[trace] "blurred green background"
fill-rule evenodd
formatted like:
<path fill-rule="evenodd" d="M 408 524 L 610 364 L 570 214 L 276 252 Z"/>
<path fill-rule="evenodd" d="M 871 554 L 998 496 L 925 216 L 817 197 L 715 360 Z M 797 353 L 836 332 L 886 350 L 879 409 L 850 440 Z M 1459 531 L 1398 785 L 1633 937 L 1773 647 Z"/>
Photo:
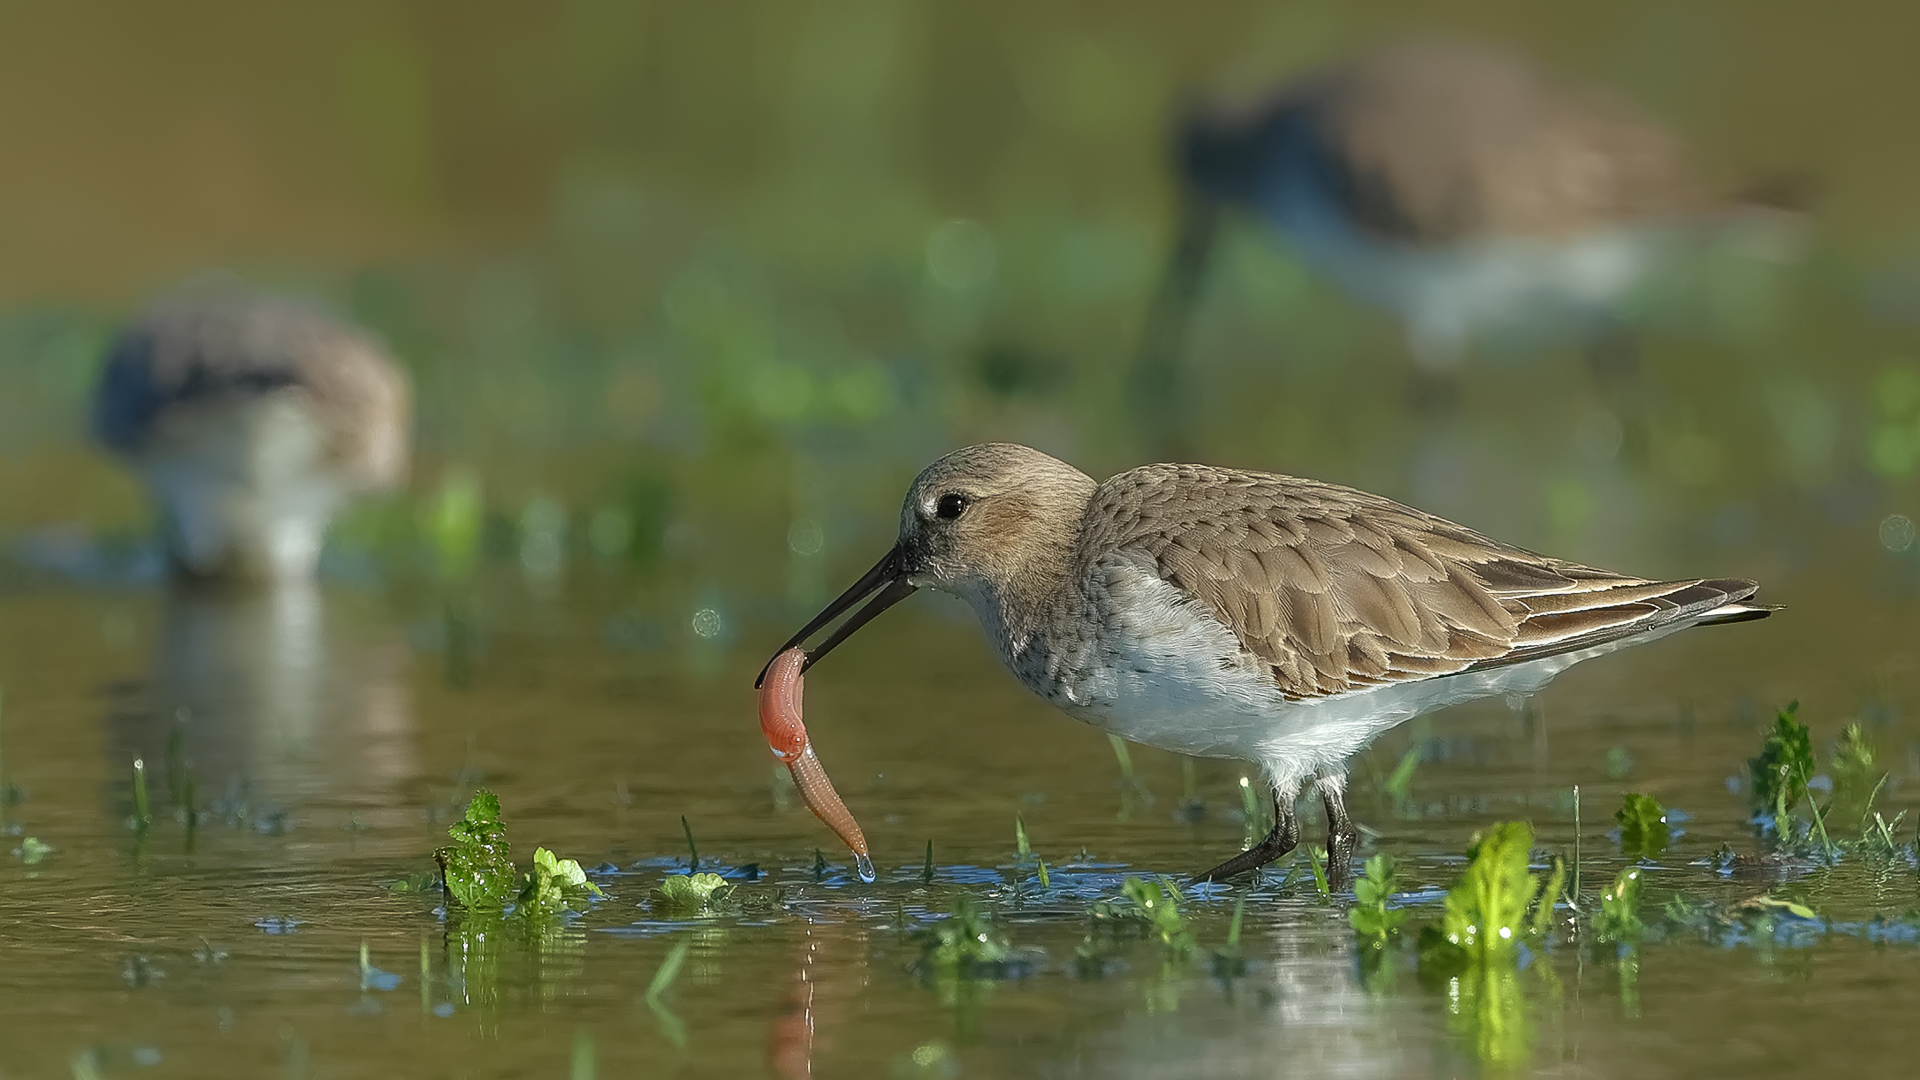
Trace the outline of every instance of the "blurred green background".
<path fill-rule="evenodd" d="M 417 380 L 419 408 L 414 507 L 368 509 L 337 532 L 334 553 L 430 547 L 442 495 L 479 502 L 499 554 L 537 533 L 534 567 L 592 557 L 632 562 L 718 595 L 812 603 L 885 541 L 904 479 L 945 448 L 984 438 L 1029 441 L 1103 476 L 1142 459 L 1123 412 L 1125 372 L 1174 222 L 1167 128 L 1182 103 L 1199 94 L 1241 91 L 1338 59 L 1382 38 L 1435 31 L 1508 44 L 1572 79 L 1610 86 L 1680 133 L 1722 189 L 1783 177 L 1807 191 L 1818 225 L 1811 253 L 1791 270 L 1726 260 L 1695 268 L 1648 313 L 1646 431 L 1614 453 L 1592 381 L 1573 352 L 1468 365 L 1462 418 L 1448 431 L 1425 430 L 1407 406 L 1405 351 L 1393 321 L 1318 282 L 1254 224 L 1233 228 L 1185 357 L 1203 416 L 1196 456 L 1368 486 L 1533 546 L 1660 574 L 1727 550 L 1714 568 L 1781 579 L 1812 553 L 1760 539 L 1810 515 L 1844 527 L 1863 556 L 1889 513 L 1912 514 L 1920 447 L 1920 209 L 1911 194 L 1920 146 L 1904 134 L 1919 78 L 1904 54 L 1920 16 L 1883 6 L 1722 3 L 1567 6 L 1274 3 L 1203 6 L 836 3 L 716 7 L 588 1 L 540 6 L 443 4 L 8 6 L 0 21 L 0 533 L 16 537 L 59 521 L 131 535 L 147 528 L 134 486 L 82 440 L 85 394 L 109 330 L 154 294 L 210 274 L 317 297 L 384 334 Z"/>

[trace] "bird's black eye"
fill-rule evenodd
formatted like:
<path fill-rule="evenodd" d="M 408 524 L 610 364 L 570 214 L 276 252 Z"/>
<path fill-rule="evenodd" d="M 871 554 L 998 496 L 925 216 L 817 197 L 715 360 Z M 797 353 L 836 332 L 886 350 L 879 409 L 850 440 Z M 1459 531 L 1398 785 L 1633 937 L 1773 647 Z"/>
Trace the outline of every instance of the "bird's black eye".
<path fill-rule="evenodd" d="M 957 519 L 968 506 L 968 498 L 960 493 L 949 493 L 941 496 L 937 504 L 936 513 L 939 518 L 950 520 Z"/>

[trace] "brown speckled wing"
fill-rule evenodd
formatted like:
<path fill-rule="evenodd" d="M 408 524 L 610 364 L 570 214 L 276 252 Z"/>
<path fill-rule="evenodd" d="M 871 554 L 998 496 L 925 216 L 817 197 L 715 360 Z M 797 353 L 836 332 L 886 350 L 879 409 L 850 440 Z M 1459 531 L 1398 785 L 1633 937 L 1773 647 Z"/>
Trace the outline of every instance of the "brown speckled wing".
<path fill-rule="evenodd" d="M 1670 216 L 1702 209 L 1706 201 L 1679 140 L 1607 93 L 1561 87 L 1520 58 L 1483 47 L 1447 42 L 1417 42 L 1381 49 L 1322 78 L 1298 99 L 1348 212 L 1369 231 L 1385 240 L 1432 243 L 1496 233 L 1554 237 L 1610 224 Z"/>
<path fill-rule="evenodd" d="M 1378 496 L 1303 479 L 1198 466 L 1159 465 L 1132 470 L 1102 484 L 1089 509 L 1083 551 L 1091 558 L 1134 557 L 1211 610 L 1252 654 L 1268 665 L 1279 688 L 1290 697 L 1312 698 L 1566 652 L 1637 634 L 1744 599 L 1757 587 L 1746 581 L 1649 582 L 1534 554 Z"/>

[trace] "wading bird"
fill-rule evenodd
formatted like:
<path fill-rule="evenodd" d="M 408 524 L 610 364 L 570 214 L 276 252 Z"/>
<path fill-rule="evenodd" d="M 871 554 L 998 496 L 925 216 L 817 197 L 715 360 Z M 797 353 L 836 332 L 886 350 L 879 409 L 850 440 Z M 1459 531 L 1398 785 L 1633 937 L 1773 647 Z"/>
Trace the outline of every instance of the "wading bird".
<path fill-rule="evenodd" d="M 1558 84 L 1525 59 L 1482 45 L 1425 39 L 1385 46 L 1244 103 L 1204 108 L 1187 115 L 1177 137 L 1177 167 L 1183 192 L 1182 228 L 1147 324 L 1135 376 L 1137 397 L 1150 411 L 1164 412 L 1179 388 L 1174 367 L 1224 207 L 1248 211 L 1276 231 L 1303 262 L 1353 296 L 1391 311 L 1405 327 L 1410 353 L 1423 374 L 1444 373 L 1483 332 L 1572 330 L 1590 343 L 1596 363 L 1619 355 L 1619 307 L 1643 276 L 1686 246 L 1737 232 L 1757 254 L 1784 255 L 1797 237 L 1800 216 L 1750 200 L 1718 196 L 1697 176 L 1679 139 L 1603 90 Z"/>
<path fill-rule="evenodd" d="M 1293 804 L 1309 782 L 1318 791 L 1328 816 L 1330 866 L 1345 877 L 1357 837 L 1343 803 L 1348 759 L 1384 731 L 1434 709 L 1494 695 L 1532 692 L 1576 662 L 1693 626 L 1764 618 L 1773 608 L 1751 602 L 1756 583 L 1730 579 L 1647 580 L 1534 554 L 1384 498 L 1349 488 L 1274 474 L 1196 465 L 1147 465 L 1098 482 L 1071 466 L 1023 445 L 986 444 L 955 451 L 923 470 L 906 495 L 897 543 L 873 568 L 780 649 L 798 646 L 866 598 L 867 602 L 808 653 L 812 664 L 885 609 L 923 586 L 949 592 L 971 605 L 999 657 L 1024 685 L 1070 715 L 1127 739 L 1184 754 L 1253 761 L 1271 782 L 1275 825 L 1262 843 L 1198 876 L 1217 881 L 1256 869 L 1290 851 L 1299 839 Z"/>
<path fill-rule="evenodd" d="M 302 304 L 281 299 L 228 295 L 162 301 L 123 331 L 111 347 L 93 397 L 95 436 L 139 477 L 161 511 L 166 546 L 175 570 L 189 577 L 227 577 L 274 580 L 302 578 L 313 574 L 329 520 L 355 494 L 396 485 L 404 478 L 408 462 L 411 394 L 407 377 L 370 335 Z"/>

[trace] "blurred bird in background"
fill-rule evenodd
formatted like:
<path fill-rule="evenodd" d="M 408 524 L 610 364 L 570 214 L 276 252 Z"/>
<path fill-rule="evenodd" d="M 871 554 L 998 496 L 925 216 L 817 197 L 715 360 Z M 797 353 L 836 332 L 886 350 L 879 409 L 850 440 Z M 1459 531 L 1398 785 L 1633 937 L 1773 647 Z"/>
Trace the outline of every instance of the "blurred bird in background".
<path fill-rule="evenodd" d="M 1784 258 L 1794 248 L 1802 216 L 1752 199 L 1719 197 L 1697 175 L 1680 140 L 1607 91 L 1558 83 L 1525 59 L 1479 44 L 1429 39 L 1388 45 L 1244 103 L 1204 106 L 1185 115 L 1175 145 L 1182 195 L 1181 230 L 1145 329 L 1133 390 L 1143 411 L 1179 417 L 1178 357 L 1224 209 L 1247 211 L 1280 234 L 1302 262 L 1357 298 L 1388 310 L 1401 321 L 1418 374 L 1443 378 L 1478 340 L 1515 333 L 1574 333 L 1598 363 L 1630 364 L 1631 349 L 1620 349 L 1620 308 L 1643 277 L 1682 250 L 1730 236 L 1751 239 L 1753 253 Z"/>
<path fill-rule="evenodd" d="M 313 575 L 329 521 L 356 494 L 394 486 L 407 475 L 412 395 L 407 377 L 372 336 L 300 302 L 250 295 L 226 294 L 163 300 L 126 328 L 112 345 L 93 395 L 95 437 L 137 474 L 160 509 L 168 554 L 176 571 L 188 577 L 289 580 Z"/>

